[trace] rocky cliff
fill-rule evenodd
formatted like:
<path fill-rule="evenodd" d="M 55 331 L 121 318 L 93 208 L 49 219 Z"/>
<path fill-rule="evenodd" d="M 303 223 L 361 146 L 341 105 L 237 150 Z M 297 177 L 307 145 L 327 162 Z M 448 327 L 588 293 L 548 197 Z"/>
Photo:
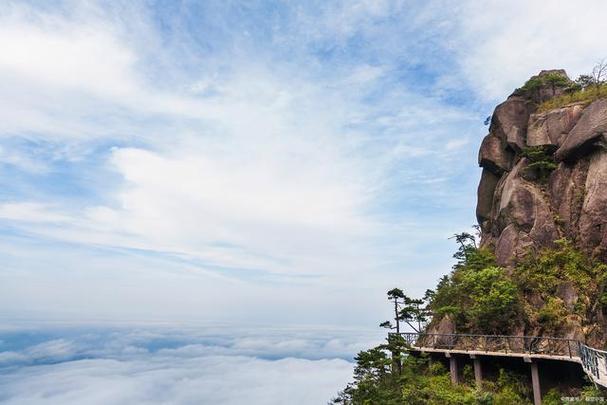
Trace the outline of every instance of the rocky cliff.
<path fill-rule="evenodd" d="M 603 260 L 607 259 L 607 124 L 607 99 L 599 99 L 589 103 L 580 102 L 541 112 L 537 107 L 543 102 L 564 92 L 569 80 L 563 70 L 541 71 L 534 82 L 542 84 L 542 78 L 560 75 L 564 80 L 516 90 L 506 101 L 496 107 L 492 117 L 488 135 L 483 139 L 479 154 L 479 164 L 482 168 L 476 213 L 482 236 L 481 245 L 494 249 L 498 264 L 507 267 L 511 266 L 527 252 L 553 246 L 554 240 L 568 238 L 579 248 Z"/>

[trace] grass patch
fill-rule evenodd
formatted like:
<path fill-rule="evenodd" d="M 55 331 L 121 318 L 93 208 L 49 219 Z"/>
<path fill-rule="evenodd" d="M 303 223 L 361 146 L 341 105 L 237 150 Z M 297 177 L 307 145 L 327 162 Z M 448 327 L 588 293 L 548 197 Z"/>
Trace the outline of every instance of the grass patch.
<path fill-rule="evenodd" d="M 538 107 L 538 112 L 544 112 L 563 107 L 570 104 L 580 102 L 587 105 L 596 100 L 603 98 L 607 98 L 607 84 L 601 84 L 597 86 L 592 85 L 584 89 L 561 95 L 550 99 L 542 103 Z"/>

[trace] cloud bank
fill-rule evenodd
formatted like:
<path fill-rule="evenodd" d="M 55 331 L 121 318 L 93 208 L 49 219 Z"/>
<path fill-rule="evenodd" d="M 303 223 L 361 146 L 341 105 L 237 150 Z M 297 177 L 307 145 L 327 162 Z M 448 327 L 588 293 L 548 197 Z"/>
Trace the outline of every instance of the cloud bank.
<path fill-rule="evenodd" d="M 137 328 L 97 326 L 93 328 L 71 327 L 29 327 L 17 326 L 0 334 L 0 402 L 8 404 L 107 404 L 141 403 L 146 404 L 220 404 L 277 404 L 290 403 L 299 404 L 326 403 L 352 376 L 352 355 L 378 337 L 349 330 L 345 331 L 269 329 L 245 329 L 232 326 L 228 332 L 224 327 L 208 326 L 194 328 L 190 326 L 141 326 Z"/>

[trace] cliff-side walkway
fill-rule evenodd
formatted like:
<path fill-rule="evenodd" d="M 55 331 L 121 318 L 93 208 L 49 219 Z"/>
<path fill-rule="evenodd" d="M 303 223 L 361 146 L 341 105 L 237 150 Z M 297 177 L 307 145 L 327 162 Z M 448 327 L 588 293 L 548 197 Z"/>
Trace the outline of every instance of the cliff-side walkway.
<path fill-rule="evenodd" d="M 530 364 L 535 405 L 541 404 L 541 398 L 539 370 L 537 364 L 538 360 L 553 360 L 577 363 L 594 383 L 607 388 L 607 352 L 590 347 L 580 341 L 562 338 L 538 336 L 477 335 L 469 334 L 444 334 L 414 333 L 399 333 L 410 346 L 410 350 L 425 353 L 444 353 L 449 359 L 452 383 L 458 384 L 458 366 L 456 354 L 468 354 L 473 361 L 476 383 L 480 384 L 482 380 L 482 373 L 480 357 L 518 357 Z"/>

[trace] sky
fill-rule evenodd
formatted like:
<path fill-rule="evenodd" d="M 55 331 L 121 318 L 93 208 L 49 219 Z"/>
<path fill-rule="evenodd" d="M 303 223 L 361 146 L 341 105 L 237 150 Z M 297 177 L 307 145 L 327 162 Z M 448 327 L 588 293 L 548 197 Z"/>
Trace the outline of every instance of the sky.
<path fill-rule="evenodd" d="M 292 367 L 305 376 L 308 365 L 326 360 L 344 383 L 351 372 L 351 357 L 389 312 L 384 293 L 397 285 L 410 295 L 420 295 L 450 269 L 455 246 L 449 236 L 472 228 L 479 171 L 476 161 L 478 148 L 487 129 L 482 122 L 513 90 L 542 69 L 565 68 L 571 77 L 588 72 L 607 52 L 603 29 L 607 6 L 604 1 L 407 1 L 387 0 L 307 1 L 3 1 L 0 5 L 0 314 L 5 329 L 33 328 L 49 340 L 15 346 L 23 335 L 10 335 L 0 347 L 10 370 L 0 386 L 11 387 L 19 403 L 22 388 L 43 378 L 45 373 L 82 374 L 81 365 L 104 381 L 113 375 L 101 366 L 116 367 L 115 373 L 133 376 L 132 384 L 155 385 L 147 369 L 168 359 L 176 365 L 175 353 L 158 353 L 142 343 L 133 354 L 118 346 L 95 355 L 80 346 L 83 336 L 104 336 L 105 332 L 77 329 L 83 325 L 168 322 L 182 325 L 219 322 L 247 327 L 286 328 L 266 335 L 270 342 L 289 331 L 291 338 L 310 344 L 290 328 L 309 324 L 342 337 L 343 330 L 358 330 L 347 356 L 341 348 L 320 359 L 301 353 L 284 354 L 285 364 L 252 352 L 243 355 L 260 367 Z M 192 361 L 211 366 L 222 359 L 193 355 L 171 372 L 176 381 L 187 380 Z M 48 322 L 69 323 L 70 328 L 51 333 Z M 149 401 L 133 388 L 123 400 Z M 57 344 L 69 361 L 52 361 Z M 41 351 L 42 365 L 24 360 Z M 221 327 L 223 348 L 232 334 Z M 202 344 L 196 331 L 186 345 Z M 76 388 L 57 395 L 78 396 Z M 115 333 L 121 336 L 134 333 L 127 328 Z"/>

